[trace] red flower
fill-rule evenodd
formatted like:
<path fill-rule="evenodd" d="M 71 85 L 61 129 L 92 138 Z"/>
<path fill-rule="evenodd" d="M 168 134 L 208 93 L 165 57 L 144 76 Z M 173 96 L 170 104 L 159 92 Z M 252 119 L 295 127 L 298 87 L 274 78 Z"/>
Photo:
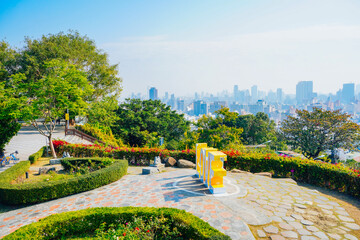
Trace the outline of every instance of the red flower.
<path fill-rule="evenodd" d="M 148 232 L 150 232 L 150 230 L 145 231 Z"/>
<path fill-rule="evenodd" d="M 141 230 L 137 227 L 134 229 L 138 231 Z"/>
<path fill-rule="evenodd" d="M 126 236 L 126 232 L 125 233 L 124 231 L 123 236 Z"/>

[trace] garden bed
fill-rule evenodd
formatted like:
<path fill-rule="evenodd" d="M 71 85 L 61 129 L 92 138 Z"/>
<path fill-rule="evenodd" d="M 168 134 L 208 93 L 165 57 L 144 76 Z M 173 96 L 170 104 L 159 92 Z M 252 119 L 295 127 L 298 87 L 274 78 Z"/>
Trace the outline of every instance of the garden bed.
<path fill-rule="evenodd" d="M 182 210 L 169 208 L 131 207 L 123 207 L 121 208 L 94 208 L 83 210 L 52 215 L 37 222 L 23 227 L 11 234 L 4 237 L 4 240 L 11 239 L 35 239 L 39 240 L 46 239 L 170 239 L 194 239 L 198 240 L 207 239 L 230 239 L 230 238 L 212 227 L 209 224 L 195 216 Z"/>
<path fill-rule="evenodd" d="M 37 203 L 59 198 L 78 193 L 91 190 L 103 186 L 119 179 L 127 173 L 128 164 L 126 160 L 116 160 L 108 158 L 79 158 L 75 159 L 66 159 L 62 160 L 65 171 L 71 172 L 72 177 L 53 181 L 42 181 L 19 184 L 11 184 L 14 180 L 23 175 L 29 170 L 30 165 L 30 161 L 23 161 L 17 164 L 0 174 L 0 202 L 9 205 L 15 205 L 33 203 Z"/>

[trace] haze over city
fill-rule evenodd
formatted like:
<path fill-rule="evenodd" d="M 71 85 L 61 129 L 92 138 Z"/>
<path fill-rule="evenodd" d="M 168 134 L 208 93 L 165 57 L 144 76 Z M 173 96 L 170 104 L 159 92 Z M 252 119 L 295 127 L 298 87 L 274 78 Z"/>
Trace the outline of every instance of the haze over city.
<path fill-rule="evenodd" d="M 123 79 L 123 89 L 122 98 L 130 96 L 133 91 L 146 94 L 150 86 L 158 87 L 160 96 L 167 92 L 178 95 L 192 95 L 196 92 L 205 92 L 216 93 L 223 90 L 232 91 L 234 85 L 239 85 L 239 89 L 249 89 L 253 84 L 266 91 L 281 88 L 287 93 L 295 94 L 295 86 L 300 81 L 313 81 L 315 93 L 334 93 L 341 88 L 343 83 L 359 83 L 360 69 L 360 32 L 360 1 L 170 1 L 63 1 L 59 2 L 45 1 L 4 1 L 0 2 L 0 38 L 20 48 L 24 45 L 24 36 L 39 38 L 44 34 L 54 34 L 71 29 L 87 35 L 96 42 L 98 47 L 108 53 L 112 63 L 119 63 L 119 74 Z"/>

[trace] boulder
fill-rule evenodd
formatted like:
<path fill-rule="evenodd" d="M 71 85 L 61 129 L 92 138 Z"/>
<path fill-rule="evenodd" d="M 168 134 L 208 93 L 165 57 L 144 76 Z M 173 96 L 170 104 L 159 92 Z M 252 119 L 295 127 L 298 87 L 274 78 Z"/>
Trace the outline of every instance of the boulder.
<path fill-rule="evenodd" d="M 270 177 L 272 177 L 272 173 L 268 172 L 260 172 L 258 173 L 253 173 L 256 175 L 268 177 L 272 178 Z"/>
<path fill-rule="evenodd" d="M 175 159 L 171 157 L 170 157 L 166 159 L 165 162 L 165 167 L 170 167 L 175 166 L 177 162 L 176 159 Z"/>
<path fill-rule="evenodd" d="M 237 169 L 233 169 L 229 172 L 234 173 L 240 173 L 247 174 L 251 174 L 251 172 L 249 172 Z"/>
<path fill-rule="evenodd" d="M 195 168 L 195 164 L 192 162 L 188 160 L 180 159 L 179 161 L 178 159 L 177 166 L 180 168 Z"/>
<path fill-rule="evenodd" d="M 46 174 L 50 172 L 51 171 L 56 171 L 56 168 L 54 167 L 49 167 L 51 168 L 45 167 L 41 168 L 39 168 L 39 175 L 44 174 Z"/>

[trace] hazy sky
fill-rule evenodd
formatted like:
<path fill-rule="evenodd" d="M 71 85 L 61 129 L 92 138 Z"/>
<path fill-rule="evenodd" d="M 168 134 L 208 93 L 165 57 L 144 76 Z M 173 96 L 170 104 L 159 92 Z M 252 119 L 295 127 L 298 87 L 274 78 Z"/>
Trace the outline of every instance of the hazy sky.
<path fill-rule="evenodd" d="M 33 0 L 0 0 L 0 39 L 4 39 L 14 46 L 21 47 L 25 36 L 38 38 L 49 33 L 56 33 L 70 29 L 76 30 L 94 40 L 98 47 L 108 53 L 112 63 L 119 63 L 119 74 L 123 79 L 123 96 L 127 96 L 133 92 L 146 92 L 148 87 L 153 86 L 158 87 L 160 97 L 166 91 L 180 95 L 202 91 L 214 93 L 227 89 L 232 91 L 233 85 L 238 84 L 240 89 L 249 88 L 253 85 L 258 85 L 260 90 L 275 90 L 280 87 L 287 93 L 294 93 L 297 81 L 314 80 L 314 91 L 323 93 L 335 92 L 346 82 L 360 83 L 360 1 L 334 0 L 319 0 L 247 1 L 243 0 L 225 1 L 212 0 L 130 1 L 108 0 L 104 1 L 86 0 L 37 1 Z"/>

